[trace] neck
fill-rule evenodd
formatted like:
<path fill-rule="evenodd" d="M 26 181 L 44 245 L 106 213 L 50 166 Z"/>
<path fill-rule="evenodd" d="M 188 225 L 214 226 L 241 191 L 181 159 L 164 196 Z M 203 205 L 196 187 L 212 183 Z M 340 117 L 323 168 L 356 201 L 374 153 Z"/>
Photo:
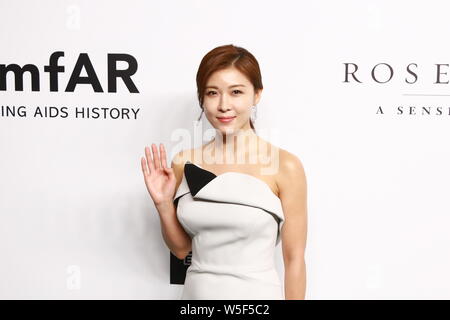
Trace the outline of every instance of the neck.
<path fill-rule="evenodd" d="M 208 145 L 209 154 L 215 158 L 214 163 L 224 161 L 227 163 L 233 163 L 247 161 L 247 156 L 256 154 L 258 149 L 258 143 L 259 139 L 253 129 L 250 128 L 246 129 L 241 129 L 225 134 L 218 130 L 216 130 L 216 134 L 213 140 Z"/>

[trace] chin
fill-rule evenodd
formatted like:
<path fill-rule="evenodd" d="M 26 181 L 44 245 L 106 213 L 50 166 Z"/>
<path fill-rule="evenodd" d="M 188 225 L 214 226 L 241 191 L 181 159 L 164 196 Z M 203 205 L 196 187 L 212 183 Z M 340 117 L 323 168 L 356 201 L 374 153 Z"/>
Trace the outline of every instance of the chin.
<path fill-rule="evenodd" d="M 220 132 L 223 135 L 232 134 L 236 132 L 236 130 L 234 126 L 228 126 L 230 127 L 223 126 L 225 127 L 221 127 L 217 128 Z"/>

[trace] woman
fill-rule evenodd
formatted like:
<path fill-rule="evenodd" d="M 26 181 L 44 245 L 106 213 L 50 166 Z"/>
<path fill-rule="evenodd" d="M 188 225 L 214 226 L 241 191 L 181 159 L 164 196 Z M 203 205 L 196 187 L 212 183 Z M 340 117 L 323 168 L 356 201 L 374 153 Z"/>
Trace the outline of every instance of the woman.
<path fill-rule="evenodd" d="M 141 157 L 141 165 L 147 189 L 160 215 L 163 238 L 171 251 L 181 260 L 192 251 L 192 262 L 187 270 L 182 299 L 304 299 L 306 287 L 306 266 L 304 257 L 307 235 L 307 196 L 306 179 L 302 163 L 296 156 L 267 142 L 257 135 L 251 117 L 252 110 L 260 100 L 263 87 L 258 61 L 246 49 L 232 45 L 224 45 L 211 50 L 202 60 L 197 73 L 197 90 L 201 111 L 216 130 L 216 138 L 199 148 L 178 152 L 168 168 L 164 145 L 157 146 L 152 143 L 152 155 L 149 147 L 145 148 L 145 158 Z M 274 264 L 274 249 L 281 240 L 285 270 L 284 291 Z"/>

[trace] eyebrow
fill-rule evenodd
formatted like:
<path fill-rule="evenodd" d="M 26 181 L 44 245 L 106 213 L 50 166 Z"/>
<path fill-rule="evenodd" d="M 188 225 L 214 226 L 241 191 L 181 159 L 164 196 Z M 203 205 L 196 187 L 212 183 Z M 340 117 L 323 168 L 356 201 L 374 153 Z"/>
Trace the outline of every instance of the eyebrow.
<path fill-rule="evenodd" d="M 229 88 L 238 87 L 240 86 L 245 87 L 245 85 L 241 84 L 237 84 L 229 86 Z M 218 87 L 216 86 L 208 86 L 205 88 L 213 88 L 218 89 Z"/>

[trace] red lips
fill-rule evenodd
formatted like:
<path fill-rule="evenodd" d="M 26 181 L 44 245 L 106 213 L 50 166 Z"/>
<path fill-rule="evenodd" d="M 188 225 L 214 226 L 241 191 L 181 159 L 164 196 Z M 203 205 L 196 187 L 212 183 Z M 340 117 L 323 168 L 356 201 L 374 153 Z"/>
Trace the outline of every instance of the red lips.
<path fill-rule="evenodd" d="M 218 120 L 224 123 L 227 123 L 233 121 L 233 119 L 237 116 L 232 116 L 234 117 L 217 117 Z"/>

